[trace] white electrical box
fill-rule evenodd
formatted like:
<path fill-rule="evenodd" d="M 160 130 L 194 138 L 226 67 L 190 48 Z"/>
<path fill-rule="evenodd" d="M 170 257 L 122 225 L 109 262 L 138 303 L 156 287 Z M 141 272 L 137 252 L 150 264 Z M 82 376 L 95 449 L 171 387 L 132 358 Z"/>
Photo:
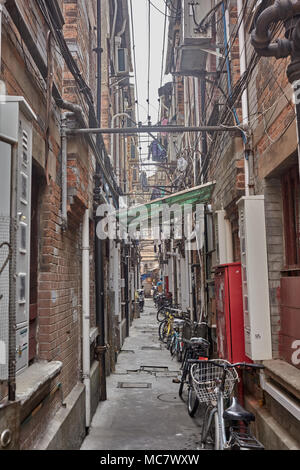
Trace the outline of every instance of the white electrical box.
<path fill-rule="evenodd" d="M 0 356 L 0 380 L 6 380 L 8 371 L 9 327 L 11 321 L 12 307 L 15 311 L 16 345 L 16 367 L 17 373 L 28 365 L 28 342 L 30 293 L 29 289 L 30 275 L 30 236 L 31 214 L 31 187 L 32 165 L 32 120 L 37 118 L 23 97 L 0 96 L 0 232 L 0 244 L 2 248 L 0 256 L 0 262 L 4 263 L 3 256 L 7 256 L 7 247 L 9 246 L 11 253 L 10 259 L 5 268 L 0 280 L 0 351 L 5 351 L 5 362 Z M 15 227 L 13 240 L 11 234 L 11 227 Z M 10 298 L 15 300 L 13 308 Z"/>
<path fill-rule="evenodd" d="M 232 236 L 230 222 L 226 217 L 226 211 L 222 210 L 215 212 L 215 219 L 214 223 L 215 229 L 216 253 L 217 260 L 217 264 L 220 265 L 228 264 L 233 262 L 233 255 Z"/>
<path fill-rule="evenodd" d="M 9 259 L 11 239 L 10 227 L 11 221 L 11 165 L 12 145 L 0 141 L 0 248 L 0 268 L 3 270 L 0 276 L 0 380 L 7 380 L 8 376 L 8 356 L 9 352 L 8 348 L 9 342 L 9 315 L 10 293 L 10 265 L 11 261 Z"/>
<path fill-rule="evenodd" d="M 192 0 L 184 0 L 184 6 L 183 10 L 184 14 L 183 25 L 183 44 L 185 45 L 204 46 L 209 45 L 213 37 L 212 32 L 212 16 L 206 22 L 205 19 L 212 8 L 212 0 L 200 0 L 196 1 Z"/>
<path fill-rule="evenodd" d="M 254 361 L 272 359 L 272 349 L 270 316 L 269 293 L 267 253 L 265 219 L 264 196 L 251 196 L 249 197 L 244 197 L 238 202 L 242 272 L 243 290 L 244 321 L 245 337 L 245 351 L 247 356 Z"/>

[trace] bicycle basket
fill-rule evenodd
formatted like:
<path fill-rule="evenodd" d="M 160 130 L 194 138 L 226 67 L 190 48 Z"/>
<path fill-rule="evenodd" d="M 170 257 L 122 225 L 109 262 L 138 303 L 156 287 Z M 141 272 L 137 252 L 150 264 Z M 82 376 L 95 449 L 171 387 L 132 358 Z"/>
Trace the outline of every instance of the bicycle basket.
<path fill-rule="evenodd" d="M 200 403 L 206 403 L 208 404 L 213 401 L 217 401 L 217 387 L 223 376 L 223 368 L 216 365 L 208 361 L 209 362 L 194 363 L 191 368 L 191 372 L 192 384 Z M 229 398 L 233 390 L 235 384 L 238 380 L 238 374 L 235 368 L 229 368 L 226 373 L 225 385 L 223 394 L 224 398 Z M 213 362 L 223 364 L 229 364 L 229 362 L 224 360 L 217 359 Z"/>

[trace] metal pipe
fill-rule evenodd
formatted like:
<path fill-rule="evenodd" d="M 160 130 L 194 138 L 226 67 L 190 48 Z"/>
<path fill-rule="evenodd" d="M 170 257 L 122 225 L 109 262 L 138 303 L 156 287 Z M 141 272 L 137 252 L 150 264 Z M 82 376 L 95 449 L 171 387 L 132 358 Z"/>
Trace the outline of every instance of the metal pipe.
<path fill-rule="evenodd" d="M 1 73 L 1 69 L 2 51 L 2 20 L 4 4 L 5 4 L 6 0 L 0 0 L 0 71 Z"/>
<path fill-rule="evenodd" d="M 118 184 L 119 186 L 120 184 L 120 168 L 119 149 L 119 143 L 118 141 L 117 149 L 116 168 L 116 173 Z M 130 118 L 129 114 L 125 113 L 116 113 L 112 118 L 111 127 L 112 125 L 112 130 L 115 130 L 114 126 L 115 124 L 115 120 L 120 117 L 126 117 L 130 119 Z M 112 136 L 111 141 L 111 157 L 113 160 L 114 154 L 114 139 Z M 119 96 L 117 92 L 117 97 L 116 97 L 118 105 Z M 115 132 L 111 132 L 112 134 Z"/>
<path fill-rule="evenodd" d="M 257 19 L 255 28 L 252 33 L 251 37 L 251 41 L 256 50 L 258 51 L 261 56 L 274 56 L 277 58 L 281 58 L 288 57 L 292 51 L 291 41 L 288 39 L 279 39 L 274 43 L 270 43 L 272 39 L 270 29 L 271 24 L 281 21 L 285 21 L 297 15 L 300 15 L 300 2 L 296 0 L 276 0 L 274 4 L 263 11 Z"/>
<path fill-rule="evenodd" d="M 68 129 L 67 133 L 71 135 L 83 134 L 140 134 L 152 132 L 159 133 L 172 133 L 197 132 L 232 132 L 240 134 L 241 130 L 239 127 L 222 125 L 220 126 L 198 126 L 196 127 L 192 126 L 188 127 L 182 126 L 142 126 L 135 128 L 100 128 L 72 129 Z"/>
<path fill-rule="evenodd" d="M 62 189 L 61 197 L 62 205 L 61 203 L 62 221 L 62 226 L 63 230 L 67 230 L 67 125 L 66 123 L 67 119 L 67 114 L 63 112 L 61 120 L 61 146 L 62 162 L 61 173 L 62 183 L 61 181 Z"/>
<path fill-rule="evenodd" d="M 103 252 L 104 246 L 103 241 L 98 238 L 96 228 L 100 218 L 96 218 L 95 223 L 95 273 L 96 295 L 96 321 L 99 331 L 99 335 L 97 339 L 97 344 L 99 353 L 100 373 L 100 401 L 105 401 L 107 398 L 106 375 L 106 326 L 105 315 L 104 292 L 104 257 Z M 101 126 L 101 119 L 102 89 L 101 85 L 102 75 L 102 62 L 101 58 L 102 50 L 101 46 L 102 42 L 101 15 L 101 0 L 97 0 L 97 117 L 98 125 Z M 99 163 L 97 161 L 96 170 L 97 174 L 103 173 Z M 97 146 L 100 147 L 100 143 L 99 136 L 97 136 Z"/>
<path fill-rule="evenodd" d="M 237 0 L 238 19 L 243 18 L 240 20 L 239 37 L 239 44 L 240 66 L 240 75 L 242 76 L 247 72 L 246 55 L 245 30 L 244 26 L 243 11 L 244 7 L 243 4 L 243 0 Z M 242 95 L 242 111 L 243 125 L 248 127 L 249 121 L 248 93 L 247 85 Z M 249 160 L 248 153 L 245 147 L 244 152 L 244 160 L 245 182 L 245 195 L 249 197 Z"/>
<path fill-rule="evenodd" d="M 101 14 L 101 0 L 97 0 L 97 50 L 96 48 L 97 54 L 97 120 L 101 128 L 101 104 L 102 84 L 102 54 L 103 50 L 101 46 L 102 44 L 102 37 Z"/>
<path fill-rule="evenodd" d="M 111 37 L 111 52 L 115 51 L 114 50 L 114 45 L 113 43 L 115 35 L 116 23 L 117 18 L 118 4 L 118 0 L 114 0 L 115 7 L 114 10 L 114 14 L 112 30 Z"/>
<path fill-rule="evenodd" d="M 86 423 L 86 427 L 89 428 L 91 423 L 91 391 L 90 368 L 90 293 L 90 267 L 89 258 L 90 254 L 89 231 L 89 210 L 86 210 L 84 215 L 82 237 L 82 351 L 83 373 L 83 379 L 85 387 L 85 391 Z"/>

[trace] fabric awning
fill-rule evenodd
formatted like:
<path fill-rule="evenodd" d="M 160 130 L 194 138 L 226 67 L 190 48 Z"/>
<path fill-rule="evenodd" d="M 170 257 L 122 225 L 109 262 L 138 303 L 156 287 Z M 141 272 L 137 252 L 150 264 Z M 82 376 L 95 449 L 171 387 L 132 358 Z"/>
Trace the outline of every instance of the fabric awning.
<path fill-rule="evenodd" d="M 152 216 L 153 218 L 160 213 L 164 205 L 171 207 L 176 205 L 180 207 L 187 205 L 208 204 L 211 200 L 216 182 L 211 182 L 209 183 L 166 196 L 160 199 L 157 199 L 145 204 L 132 207 L 118 211 L 116 215 L 120 222 L 126 224 L 130 223 L 133 220 L 138 217 L 140 221 L 145 220 Z"/>

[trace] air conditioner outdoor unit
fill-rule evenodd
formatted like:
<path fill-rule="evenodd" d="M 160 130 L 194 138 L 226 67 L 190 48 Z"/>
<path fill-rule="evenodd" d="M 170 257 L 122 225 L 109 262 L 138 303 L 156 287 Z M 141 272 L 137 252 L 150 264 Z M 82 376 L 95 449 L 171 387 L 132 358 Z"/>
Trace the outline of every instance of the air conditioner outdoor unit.
<path fill-rule="evenodd" d="M 267 250 L 265 220 L 264 196 L 252 196 L 248 197 L 244 197 L 238 202 L 239 214 L 240 240 L 243 289 L 244 323 L 245 337 L 245 351 L 247 356 L 254 361 L 272 359 L 271 329 L 270 320 Z"/>
<path fill-rule="evenodd" d="M 16 332 L 16 369 L 18 373 L 28 365 L 29 339 L 29 293 L 30 271 L 30 236 L 31 214 L 31 185 L 32 163 L 32 121 L 36 116 L 22 97 L 0 96 L 0 243 L 1 247 L 0 256 L 0 267 L 6 266 L 0 277 L 0 326 L 0 380 L 8 380 L 8 358 L 9 344 L 12 340 L 9 336 L 9 330 L 13 315 L 15 316 Z M 11 255 L 7 263 L 8 247 L 10 247 Z"/>
<path fill-rule="evenodd" d="M 116 73 L 119 75 L 125 75 L 129 73 L 129 68 L 128 49 L 126 48 L 119 48 L 117 49 L 116 66 Z"/>
<path fill-rule="evenodd" d="M 212 0 L 200 0 L 196 1 L 192 0 L 184 0 L 184 15 L 182 37 L 182 45 L 209 46 L 213 37 L 212 32 L 212 26 L 211 21 L 206 28 L 204 23 L 202 26 L 202 22 L 210 12 L 212 8 Z"/>
<path fill-rule="evenodd" d="M 220 265 L 228 264 L 233 262 L 233 257 L 232 236 L 231 232 L 230 221 L 226 217 L 226 211 L 222 210 L 220 211 L 216 211 L 214 224 L 215 226 L 215 232 L 216 250 L 217 264 Z"/>
<path fill-rule="evenodd" d="M 197 46 L 186 45 L 178 46 L 177 53 L 177 59 L 176 72 L 181 75 L 192 76 L 198 76 L 200 72 L 205 70 L 206 66 L 207 58 L 208 54 Z"/>

